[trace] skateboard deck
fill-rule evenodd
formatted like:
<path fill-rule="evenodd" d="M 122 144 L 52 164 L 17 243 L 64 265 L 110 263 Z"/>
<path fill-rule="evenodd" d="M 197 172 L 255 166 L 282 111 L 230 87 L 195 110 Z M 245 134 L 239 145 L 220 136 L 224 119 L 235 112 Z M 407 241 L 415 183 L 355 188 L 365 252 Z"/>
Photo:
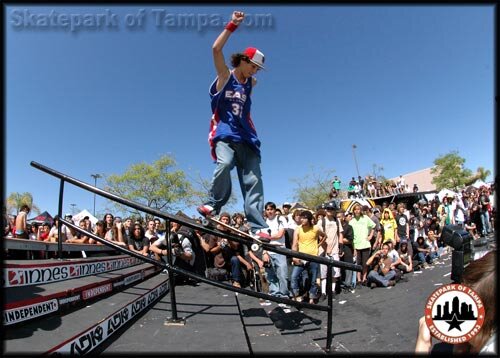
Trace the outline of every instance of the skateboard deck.
<path fill-rule="evenodd" d="M 214 218 L 209 218 L 207 217 L 202 220 L 202 225 L 206 227 L 211 225 L 212 224 L 219 225 L 231 231 L 232 233 L 237 234 L 251 240 L 255 242 L 260 246 L 263 242 L 267 243 L 271 241 L 270 240 L 264 239 L 260 239 L 256 238 L 249 234 L 233 227 L 221 221 Z M 253 252 L 258 250 L 258 248 L 254 250 L 254 247 L 252 247 Z"/>

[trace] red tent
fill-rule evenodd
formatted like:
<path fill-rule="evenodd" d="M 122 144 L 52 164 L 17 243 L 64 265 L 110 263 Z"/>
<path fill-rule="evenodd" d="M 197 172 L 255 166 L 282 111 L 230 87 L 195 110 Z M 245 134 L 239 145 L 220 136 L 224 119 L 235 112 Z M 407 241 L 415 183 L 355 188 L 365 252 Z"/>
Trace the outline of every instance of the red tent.
<path fill-rule="evenodd" d="M 52 226 L 54 219 L 53 221 L 53 217 L 46 211 L 45 211 L 34 218 L 33 218 L 26 220 L 29 222 L 33 222 L 38 223 L 49 222 Z"/>

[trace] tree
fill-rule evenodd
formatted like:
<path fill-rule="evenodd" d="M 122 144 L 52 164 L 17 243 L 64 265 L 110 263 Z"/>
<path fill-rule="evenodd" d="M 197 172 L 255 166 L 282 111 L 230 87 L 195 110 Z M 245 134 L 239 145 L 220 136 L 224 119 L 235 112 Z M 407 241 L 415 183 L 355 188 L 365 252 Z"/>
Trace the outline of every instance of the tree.
<path fill-rule="evenodd" d="M 437 190 L 446 189 L 444 188 L 455 190 L 467 184 L 467 180 L 472 176 L 471 170 L 464 168 L 465 159 L 459 156 L 457 151 L 453 151 L 445 155 L 442 155 L 434 160 L 434 166 L 431 170 L 431 173 L 435 175 L 431 182 L 436 186 Z"/>
<path fill-rule="evenodd" d="M 106 182 L 105 189 L 119 196 L 147 206 L 155 209 L 171 213 L 176 211 L 183 207 L 193 194 L 192 186 L 186 179 L 185 173 L 179 169 L 175 169 L 176 163 L 174 159 L 167 155 L 163 155 L 156 161 L 150 164 L 144 162 L 133 164 L 121 175 L 111 175 L 105 178 Z M 143 217 L 142 213 L 135 209 L 116 203 L 115 206 L 121 210 L 135 216 Z M 150 215 L 146 214 L 146 219 L 150 219 Z"/>
<path fill-rule="evenodd" d="M 482 167 L 478 167 L 476 170 L 476 174 L 473 175 L 469 178 L 468 178 L 464 184 L 467 186 L 471 185 L 478 180 L 486 181 L 486 180 L 491 173 L 491 171 L 486 169 Z"/>
<path fill-rule="evenodd" d="M 27 192 L 22 193 L 14 192 L 9 195 L 6 201 L 6 208 L 8 214 L 17 214 L 23 205 L 28 205 L 33 213 L 40 214 L 40 210 L 33 202 L 33 197 L 31 193 Z"/>
<path fill-rule="evenodd" d="M 332 187 L 331 183 L 333 176 L 334 170 L 329 170 L 325 171 L 321 170 L 316 170 L 312 167 L 311 167 L 308 174 L 304 177 L 291 179 L 291 181 L 296 183 L 297 187 L 294 189 L 296 201 L 303 203 L 307 208 L 316 208 L 328 200 L 330 191 Z"/>

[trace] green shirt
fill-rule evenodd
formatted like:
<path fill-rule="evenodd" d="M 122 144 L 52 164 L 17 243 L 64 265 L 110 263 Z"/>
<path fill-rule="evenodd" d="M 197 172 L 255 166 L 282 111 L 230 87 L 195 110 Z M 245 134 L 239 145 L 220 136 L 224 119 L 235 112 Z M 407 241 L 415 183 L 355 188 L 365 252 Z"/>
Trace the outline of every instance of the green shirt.
<path fill-rule="evenodd" d="M 362 215 L 358 220 L 354 215 L 349 224 L 353 229 L 354 234 L 354 238 L 353 243 L 354 249 L 359 250 L 369 248 L 371 247 L 371 243 L 367 239 L 369 234 L 371 230 L 375 228 L 376 224 L 366 215 Z"/>

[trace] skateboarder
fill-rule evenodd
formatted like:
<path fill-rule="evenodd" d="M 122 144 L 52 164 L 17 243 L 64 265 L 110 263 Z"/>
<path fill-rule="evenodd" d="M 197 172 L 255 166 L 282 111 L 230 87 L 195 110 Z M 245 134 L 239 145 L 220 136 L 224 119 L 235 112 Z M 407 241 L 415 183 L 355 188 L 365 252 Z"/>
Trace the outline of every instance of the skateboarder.
<path fill-rule="evenodd" d="M 253 76 L 260 70 L 264 68 L 264 54 L 256 48 L 248 47 L 241 53 L 233 54 L 231 58 L 232 70 L 227 67 L 222 50 L 229 37 L 237 28 L 244 19 L 244 13 L 236 10 L 232 15 L 232 19 L 215 41 L 212 47 L 214 63 L 217 75 L 209 90 L 211 99 L 212 115 L 208 140 L 211 148 L 211 155 L 216 164 L 216 168 L 213 175 L 208 201 L 196 209 L 203 216 L 218 214 L 231 195 L 231 170 L 236 166 L 244 203 L 245 213 L 252 235 L 257 238 L 269 239 L 268 227 L 262 215 L 264 206 L 263 187 L 260 165 L 260 142 L 250 114 L 252 90 L 257 81 Z"/>

